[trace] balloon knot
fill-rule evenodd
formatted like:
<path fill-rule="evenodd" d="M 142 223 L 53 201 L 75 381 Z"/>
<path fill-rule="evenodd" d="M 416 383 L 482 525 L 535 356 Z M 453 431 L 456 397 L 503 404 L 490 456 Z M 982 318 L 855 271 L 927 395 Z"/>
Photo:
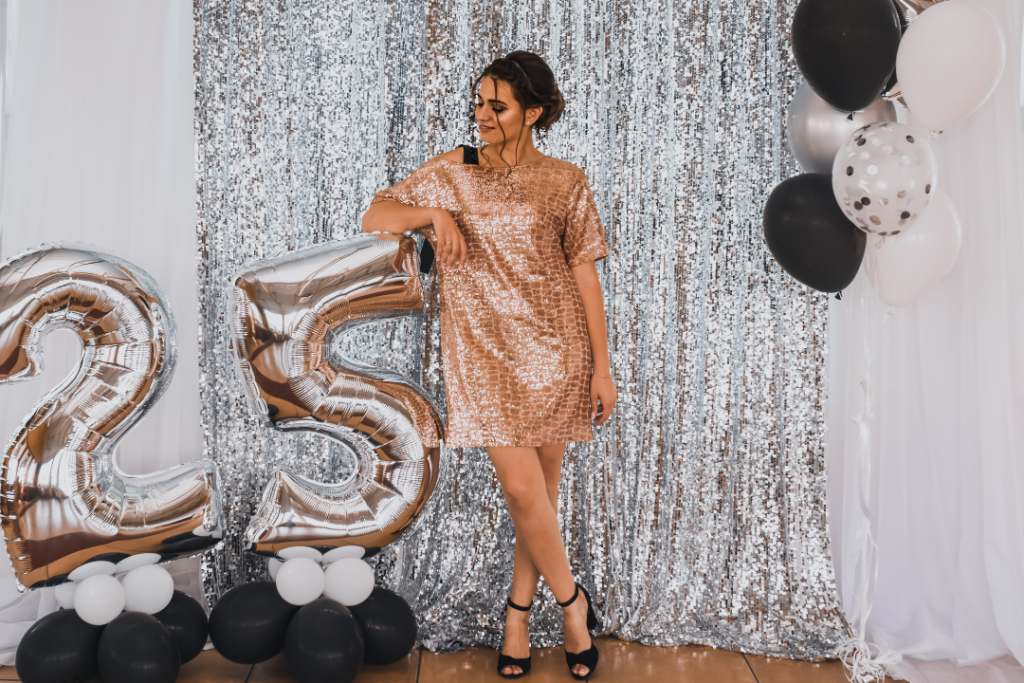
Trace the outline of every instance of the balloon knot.
<path fill-rule="evenodd" d="M 835 298 L 838 300 L 842 300 L 841 294 L 841 290 L 840 292 L 837 292 Z"/>

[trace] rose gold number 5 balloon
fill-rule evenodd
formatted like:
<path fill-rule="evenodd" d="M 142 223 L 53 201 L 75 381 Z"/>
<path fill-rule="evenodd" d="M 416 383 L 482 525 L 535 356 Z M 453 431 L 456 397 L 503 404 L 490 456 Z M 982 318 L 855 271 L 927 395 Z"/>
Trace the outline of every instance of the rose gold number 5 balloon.
<path fill-rule="evenodd" d="M 443 426 L 436 410 L 420 388 L 395 372 L 347 360 L 336 369 L 326 361 L 330 337 L 365 323 L 419 314 L 424 304 L 414 240 L 406 237 L 392 239 L 361 236 L 297 251 L 251 265 L 234 279 L 233 348 L 237 368 L 252 403 L 268 425 L 283 431 L 307 431 L 333 438 L 355 453 L 358 465 L 354 474 L 341 483 L 323 484 L 279 469 L 269 483 L 246 533 L 248 545 L 258 552 L 271 554 L 293 545 L 332 547 L 354 545 L 376 549 L 394 541 L 419 513 L 436 484 Z"/>
<path fill-rule="evenodd" d="M 214 545 L 221 536 L 221 517 L 215 465 L 209 459 L 141 476 L 124 474 L 111 457 L 113 448 L 155 403 L 169 383 L 177 355 L 174 320 L 157 284 L 142 270 L 122 260 L 73 244 L 42 245 L 0 265 L 0 383 L 32 379 L 41 372 L 41 340 L 54 327 L 74 331 L 83 342 L 82 358 L 74 372 L 36 405 L 8 446 L 3 460 L 0 503 L 5 541 L 20 589 L 60 583 L 81 564 L 101 559 L 115 561 L 140 553 L 159 553 L 163 560 L 196 553 Z"/>

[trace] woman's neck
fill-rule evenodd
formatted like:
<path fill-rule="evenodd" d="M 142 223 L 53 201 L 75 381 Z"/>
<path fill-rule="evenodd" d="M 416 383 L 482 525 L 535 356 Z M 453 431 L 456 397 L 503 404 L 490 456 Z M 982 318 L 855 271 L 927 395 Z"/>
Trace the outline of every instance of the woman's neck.
<path fill-rule="evenodd" d="M 518 154 L 518 159 L 516 159 L 516 151 L 514 145 L 506 143 L 504 151 L 499 157 L 498 153 L 499 145 L 489 144 L 479 150 L 481 161 L 482 166 L 500 167 L 530 164 L 541 159 L 545 156 L 534 148 L 531 140 L 521 145 Z"/>

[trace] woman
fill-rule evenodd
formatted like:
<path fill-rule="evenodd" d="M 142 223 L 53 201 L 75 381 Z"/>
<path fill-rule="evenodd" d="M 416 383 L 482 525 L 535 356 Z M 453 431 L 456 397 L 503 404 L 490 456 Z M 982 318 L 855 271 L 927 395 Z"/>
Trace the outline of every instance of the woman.
<path fill-rule="evenodd" d="M 599 656 L 588 631 L 597 625 L 589 595 L 572 577 L 557 518 L 558 487 L 566 441 L 593 441 L 592 423 L 604 425 L 618 396 L 610 372 L 603 296 L 594 262 L 608 254 L 604 232 L 585 173 L 573 164 L 541 154 L 533 145 L 533 129 L 547 129 L 559 119 L 565 104 L 547 64 L 535 53 L 516 51 L 491 63 L 474 83 L 475 117 L 484 148 L 464 146 L 431 159 L 400 183 L 377 193 L 363 219 L 364 232 L 422 231 L 437 254 L 443 364 L 448 412 L 445 442 L 447 447 L 487 447 L 516 529 L 513 577 L 498 672 L 511 679 L 530 672 L 528 613 L 541 575 L 563 608 L 566 660 L 575 679 L 586 679 L 594 670 Z"/>

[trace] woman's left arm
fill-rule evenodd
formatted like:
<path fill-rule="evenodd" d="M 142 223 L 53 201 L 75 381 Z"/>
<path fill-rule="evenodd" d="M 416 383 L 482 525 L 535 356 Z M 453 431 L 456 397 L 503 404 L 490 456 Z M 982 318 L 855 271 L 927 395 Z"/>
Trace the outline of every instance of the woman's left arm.
<path fill-rule="evenodd" d="M 590 384 L 591 418 L 596 420 L 595 424 L 600 426 L 609 418 L 613 407 L 617 399 L 617 392 L 610 373 L 610 363 L 603 294 L 595 264 L 592 260 L 570 267 L 582 297 L 592 351 L 594 369 Z"/>

